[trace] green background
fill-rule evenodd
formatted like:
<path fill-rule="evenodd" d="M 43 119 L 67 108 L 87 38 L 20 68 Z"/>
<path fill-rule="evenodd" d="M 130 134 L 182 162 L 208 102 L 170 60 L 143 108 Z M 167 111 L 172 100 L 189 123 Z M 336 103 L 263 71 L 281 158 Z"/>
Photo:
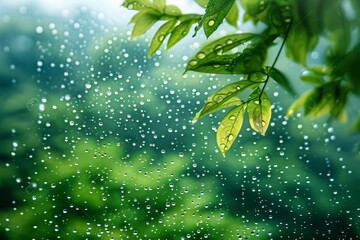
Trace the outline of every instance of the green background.
<path fill-rule="evenodd" d="M 151 58 L 146 57 L 149 40 L 146 36 L 130 41 L 126 23 L 112 18 L 102 18 L 97 11 L 83 7 L 71 9 L 69 14 L 50 15 L 36 5 L 29 4 L 15 7 L 1 7 L 0 12 L 0 96 L 1 100 L 0 151 L 0 239 L 313 239 L 357 239 L 360 234 L 360 173 L 359 136 L 350 134 L 346 126 L 326 122 L 326 118 L 314 121 L 304 118 L 299 114 L 289 119 L 285 117 L 287 108 L 294 99 L 275 84 L 270 85 L 269 95 L 273 105 L 273 117 L 265 138 L 253 133 L 246 122 L 240 135 L 225 159 L 216 147 L 215 131 L 222 115 L 211 115 L 192 125 L 191 120 L 208 96 L 225 83 L 236 81 L 237 77 L 189 73 L 182 75 L 187 60 L 200 44 L 190 38 L 170 52 L 160 51 Z M 295 81 L 301 69 L 281 58 L 277 66 Z M 348 108 L 349 114 L 357 114 L 357 103 L 354 99 Z M 304 84 L 295 86 L 298 94 L 309 86 Z"/>

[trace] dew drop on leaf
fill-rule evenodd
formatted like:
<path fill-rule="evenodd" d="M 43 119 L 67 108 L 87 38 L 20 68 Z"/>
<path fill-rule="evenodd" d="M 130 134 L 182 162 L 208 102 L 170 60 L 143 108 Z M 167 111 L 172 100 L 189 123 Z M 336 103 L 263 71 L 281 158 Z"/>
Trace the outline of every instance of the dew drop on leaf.
<path fill-rule="evenodd" d="M 200 52 L 195 56 L 199 59 L 204 59 L 206 56 L 206 54 L 202 52 Z M 192 64 L 190 65 L 194 65 L 196 64 Z"/>

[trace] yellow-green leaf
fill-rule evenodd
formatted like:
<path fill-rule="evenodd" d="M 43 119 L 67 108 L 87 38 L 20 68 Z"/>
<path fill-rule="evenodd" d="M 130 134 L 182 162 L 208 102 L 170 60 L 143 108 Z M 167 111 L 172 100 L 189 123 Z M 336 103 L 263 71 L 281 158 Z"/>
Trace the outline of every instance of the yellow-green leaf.
<path fill-rule="evenodd" d="M 208 0 L 195 0 L 196 3 L 200 6 L 204 8 L 206 8 L 207 4 L 208 4 Z"/>
<path fill-rule="evenodd" d="M 226 21 L 231 25 L 235 27 L 237 27 L 237 23 L 239 15 L 239 12 L 238 7 L 235 1 L 233 5 L 231 8 L 226 17 Z"/>
<path fill-rule="evenodd" d="M 199 113 L 199 117 L 206 115 L 212 112 L 216 111 L 216 109 L 221 109 L 222 105 L 226 105 L 228 101 L 236 95 L 243 91 L 249 87 L 261 84 L 258 82 L 251 81 L 247 80 L 242 80 L 244 81 L 240 81 L 227 85 L 214 94 L 209 97 L 206 102 L 200 114 Z"/>
<path fill-rule="evenodd" d="M 243 122 L 244 114 L 244 104 L 241 105 L 236 107 L 235 107 L 229 111 L 226 115 L 222 120 L 218 128 L 216 137 L 218 146 L 220 150 L 224 156 L 225 158 L 226 153 L 229 149 L 238 135 L 242 126 Z"/>
<path fill-rule="evenodd" d="M 166 0 L 153 0 L 154 6 L 155 8 L 161 11 L 163 11 L 165 8 L 166 4 Z"/>
<path fill-rule="evenodd" d="M 320 117 L 330 112 L 333 107 L 334 103 L 334 97 L 332 93 L 328 92 L 326 93 L 322 91 L 322 88 L 317 88 L 312 91 L 312 94 L 309 95 L 305 102 L 304 111 L 305 116 L 316 118 Z"/>
<path fill-rule="evenodd" d="M 138 14 L 133 17 L 132 21 L 135 21 L 135 23 L 132 31 L 131 38 L 134 38 L 142 35 L 146 32 L 160 19 L 160 15 L 157 15 L 152 12 L 139 12 Z"/>
<path fill-rule="evenodd" d="M 183 13 L 181 11 L 177 6 L 173 5 L 167 5 L 165 8 L 165 14 L 175 16 L 179 16 Z"/>
<path fill-rule="evenodd" d="M 297 111 L 302 107 L 304 106 L 306 101 L 308 97 L 312 94 L 313 90 L 309 90 L 303 94 L 297 99 L 296 99 L 288 109 L 287 114 L 288 117 L 292 115 L 293 113 Z"/>
<path fill-rule="evenodd" d="M 202 113 L 204 109 L 203 107 L 195 116 L 192 120 L 192 122 L 196 122 L 197 120 L 205 115 L 209 114 L 213 112 L 218 111 L 225 108 L 236 105 L 240 105 L 242 103 L 240 98 L 234 97 L 233 97 L 229 99 L 221 105 L 218 105 L 218 107 L 214 108 L 210 111 L 208 111 L 204 114 Z"/>
<path fill-rule="evenodd" d="M 307 71 L 305 71 L 300 77 L 300 78 L 303 82 L 310 83 L 315 84 L 313 85 L 319 86 L 323 84 L 324 82 L 322 78 L 322 77 L 317 74 Z"/>
<path fill-rule="evenodd" d="M 261 134 L 261 135 L 265 135 L 265 133 L 269 125 L 271 117 L 271 104 L 269 99 L 265 92 L 261 92 L 261 91 L 258 87 L 249 97 L 249 101 L 247 105 L 247 111 L 249 119 L 250 126 L 251 126 L 253 130 Z"/>
<path fill-rule="evenodd" d="M 160 27 L 156 33 L 155 34 L 151 42 L 148 53 L 148 56 L 151 56 L 161 45 L 165 39 L 168 34 L 170 34 L 176 24 L 177 20 L 175 19 L 168 21 Z"/>
<path fill-rule="evenodd" d="M 313 72 L 320 75 L 330 75 L 332 71 L 331 67 L 324 65 L 313 65 L 315 66 L 311 66 L 307 69 L 310 70 L 312 72 Z"/>
<path fill-rule="evenodd" d="M 131 10 L 142 10 L 146 9 L 153 8 L 153 3 L 151 1 L 147 0 L 125 0 L 123 4 L 121 5 Z"/>
<path fill-rule="evenodd" d="M 201 16 L 195 15 L 193 15 L 193 16 L 186 20 L 181 22 L 180 24 L 175 27 L 171 33 L 170 37 L 168 41 L 167 46 L 168 49 L 175 45 L 178 42 L 187 35 L 190 29 L 193 24 L 199 21 L 200 17 Z"/>
<path fill-rule="evenodd" d="M 304 112 L 305 116 L 316 118 L 323 116 L 329 112 L 331 119 L 337 119 L 341 121 L 346 121 L 346 113 L 344 110 L 347 101 L 349 89 L 343 86 L 339 82 L 333 81 L 322 85 L 313 90 L 306 100 L 304 104 Z"/>

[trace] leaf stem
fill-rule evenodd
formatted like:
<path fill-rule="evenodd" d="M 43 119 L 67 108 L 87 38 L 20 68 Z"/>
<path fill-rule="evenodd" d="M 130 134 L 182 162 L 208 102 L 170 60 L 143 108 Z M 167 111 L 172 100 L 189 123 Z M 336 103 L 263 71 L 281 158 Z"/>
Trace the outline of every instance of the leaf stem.
<path fill-rule="evenodd" d="M 274 61 L 271 66 L 270 71 L 274 68 L 276 64 L 281 53 L 286 41 L 290 31 L 291 27 L 292 24 L 290 23 L 286 32 L 284 38 L 275 58 Z M 266 81 L 265 79 L 264 84 L 259 95 L 259 100 L 261 101 L 260 99 L 270 78 L 270 74 L 267 74 Z"/>

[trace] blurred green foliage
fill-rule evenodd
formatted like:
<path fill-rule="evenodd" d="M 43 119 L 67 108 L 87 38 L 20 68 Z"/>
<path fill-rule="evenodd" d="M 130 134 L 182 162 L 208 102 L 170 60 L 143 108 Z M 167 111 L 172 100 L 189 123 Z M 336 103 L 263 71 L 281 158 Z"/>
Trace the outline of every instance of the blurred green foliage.
<path fill-rule="evenodd" d="M 199 119 L 196 128 L 187 121 L 199 106 L 198 93 L 218 88 L 218 78 L 204 80 L 207 84 L 195 84 L 191 81 L 174 80 L 181 71 L 178 62 L 159 55 L 153 59 L 146 59 L 145 42 L 126 41 L 126 35 L 118 35 L 123 31 L 94 19 L 92 11 L 76 10 L 71 18 L 47 16 L 38 12 L 38 8 L 29 6 L 26 15 L 15 9 L 5 9 L 1 24 L 0 59 L 0 94 L 3 105 L 0 109 L 1 120 L 0 201 L 0 239 L 100 239 L 250 239 L 313 238 L 320 239 L 359 238 L 359 193 L 359 137 L 347 135 L 341 126 L 330 127 L 325 121 L 310 123 L 299 117 L 289 120 L 282 106 L 287 104 L 289 97 L 281 92 L 272 110 L 278 115 L 269 126 L 267 136 L 262 138 L 256 135 L 241 137 L 233 143 L 234 151 L 229 152 L 226 161 L 219 155 L 211 130 L 221 121 L 215 115 L 210 122 Z M 268 94 L 274 96 L 280 90 L 274 87 Z M 250 131 L 249 123 L 244 123 L 243 129 Z M 44 29 L 41 35 L 35 30 L 40 26 Z M 74 27 L 75 23 L 81 24 L 81 32 Z M 236 79 L 220 78 L 226 83 Z M 187 78 L 205 78 L 199 74 Z"/>

